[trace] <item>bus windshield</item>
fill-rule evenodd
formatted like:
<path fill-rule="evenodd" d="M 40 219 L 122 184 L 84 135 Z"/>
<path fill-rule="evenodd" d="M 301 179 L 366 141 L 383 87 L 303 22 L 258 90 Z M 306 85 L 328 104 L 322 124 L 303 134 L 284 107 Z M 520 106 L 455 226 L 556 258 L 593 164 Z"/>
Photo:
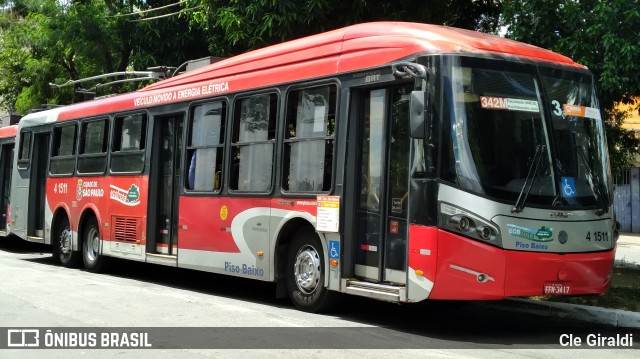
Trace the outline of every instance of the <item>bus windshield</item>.
<path fill-rule="evenodd" d="M 524 191 L 527 205 L 542 206 L 599 207 L 605 209 L 610 203 L 610 175 L 603 124 L 591 74 L 559 68 L 548 68 L 481 59 L 454 57 L 448 60 L 449 106 L 450 161 L 442 166 L 451 166 L 443 172 L 452 174 L 450 179 L 463 189 L 508 203 L 515 203 Z"/>

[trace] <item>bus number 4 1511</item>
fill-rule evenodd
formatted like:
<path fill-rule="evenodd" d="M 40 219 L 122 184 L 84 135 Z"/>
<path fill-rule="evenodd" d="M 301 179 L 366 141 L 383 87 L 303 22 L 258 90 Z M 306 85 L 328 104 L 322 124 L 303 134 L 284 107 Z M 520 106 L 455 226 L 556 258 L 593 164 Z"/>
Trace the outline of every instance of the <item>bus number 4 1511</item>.
<path fill-rule="evenodd" d="M 604 231 L 596 231 L 592 232 L 588 232 L 586 236 L 587 241 L 603 242 L 607 242 L 609 241 L 608 232 Z"/>
<path fill-rule="evenodd" d="M 68 184 L 66 183 L 57 183 L 59 184 L 55 184 L 53 190 L 54 188 L 54 193 L 65 194 L 68 192 Z"/>

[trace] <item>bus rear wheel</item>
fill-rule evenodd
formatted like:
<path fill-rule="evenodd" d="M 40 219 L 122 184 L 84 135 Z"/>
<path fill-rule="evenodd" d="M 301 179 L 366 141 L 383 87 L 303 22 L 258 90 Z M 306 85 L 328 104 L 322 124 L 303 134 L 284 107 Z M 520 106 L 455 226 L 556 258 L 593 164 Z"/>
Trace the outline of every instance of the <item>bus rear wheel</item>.
<path fill-rule="evenodd" d="M 324 257 L 320 240 L 318 236 L 312 228 L 307 227 L 299 230 L 295 234 L 292 241 L 289 246 L 286 271 L 286 283 L 288 294 L 296 307 L 301 310 L 309 312 L 317 312 L 329 309 L 335 303 L 337 293 L 330 293 L 324 284 L 325 280 L 325 268 Z"/>
<path fill-rule="evenodd" d="M 72 238 L 72 232 L 70 228 L 69 221 L 65 216 L 57 223 L 56 230 L 54 233 L 53 254 L 54 260 L 58 261 L 63 267 L 77 267 L 80 261 L 80 255 L 77 251 L 73 251 Z"/>
<path fill-rule="evenodd" d="M 86 225 L 83 234 L 83 260 L 85 268 L 90 272 L 95 272 L 95 273 L 103 271 L 106 263 L 106 258 L 100 254 L 100 236 L 98 224 L 95 218 L 91 218 Z"/>

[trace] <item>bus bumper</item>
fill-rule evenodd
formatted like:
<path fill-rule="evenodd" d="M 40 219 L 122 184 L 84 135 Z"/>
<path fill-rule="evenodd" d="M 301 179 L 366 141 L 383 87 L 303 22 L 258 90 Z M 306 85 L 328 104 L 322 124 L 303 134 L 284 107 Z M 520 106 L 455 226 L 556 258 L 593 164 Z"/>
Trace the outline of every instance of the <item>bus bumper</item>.
<path fill-rule="evenodd" d="M 610 288 L 615 250 L 599 252 L 567 254 L 515 251 L 498 248 L 444 231 L 438 229 L 437 250 L 437 261 L 434 284 L 429 299 L 489 300 L 515 296 L 533 296 L 549 294 L 574 295 L 597 294 L 605 293 Z"/>

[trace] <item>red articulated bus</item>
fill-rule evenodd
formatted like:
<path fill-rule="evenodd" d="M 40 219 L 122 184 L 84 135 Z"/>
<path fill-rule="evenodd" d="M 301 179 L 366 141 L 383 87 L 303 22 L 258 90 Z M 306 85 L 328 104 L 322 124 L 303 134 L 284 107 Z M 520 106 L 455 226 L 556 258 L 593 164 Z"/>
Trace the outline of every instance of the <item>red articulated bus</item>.
<path fill-rule="evenodd" d="M 66 267 L 82 262 L 89 271 L 102 271 L 108 256 L 276 282 L 278 295 L 288 295 L 299 309 L 319 311 L 340 292 L 396 302 L 416 302 L 428 299 L 458 299 L 479 300 L 546 294 L 580 295 L 605 293 L 610 284 L 617 235 L 612 212 L 612 186 L 604 128 L 591 72 L 568 58 L 541 48 L 482 33 L 426 24 L 381 22 L 355 25 L 243 54 L 155 83 L 139 91 L 31 114 L 20 122 L 12 188 L 12 232 L 28 240 L 52 244 L 54 256 Z"/>

